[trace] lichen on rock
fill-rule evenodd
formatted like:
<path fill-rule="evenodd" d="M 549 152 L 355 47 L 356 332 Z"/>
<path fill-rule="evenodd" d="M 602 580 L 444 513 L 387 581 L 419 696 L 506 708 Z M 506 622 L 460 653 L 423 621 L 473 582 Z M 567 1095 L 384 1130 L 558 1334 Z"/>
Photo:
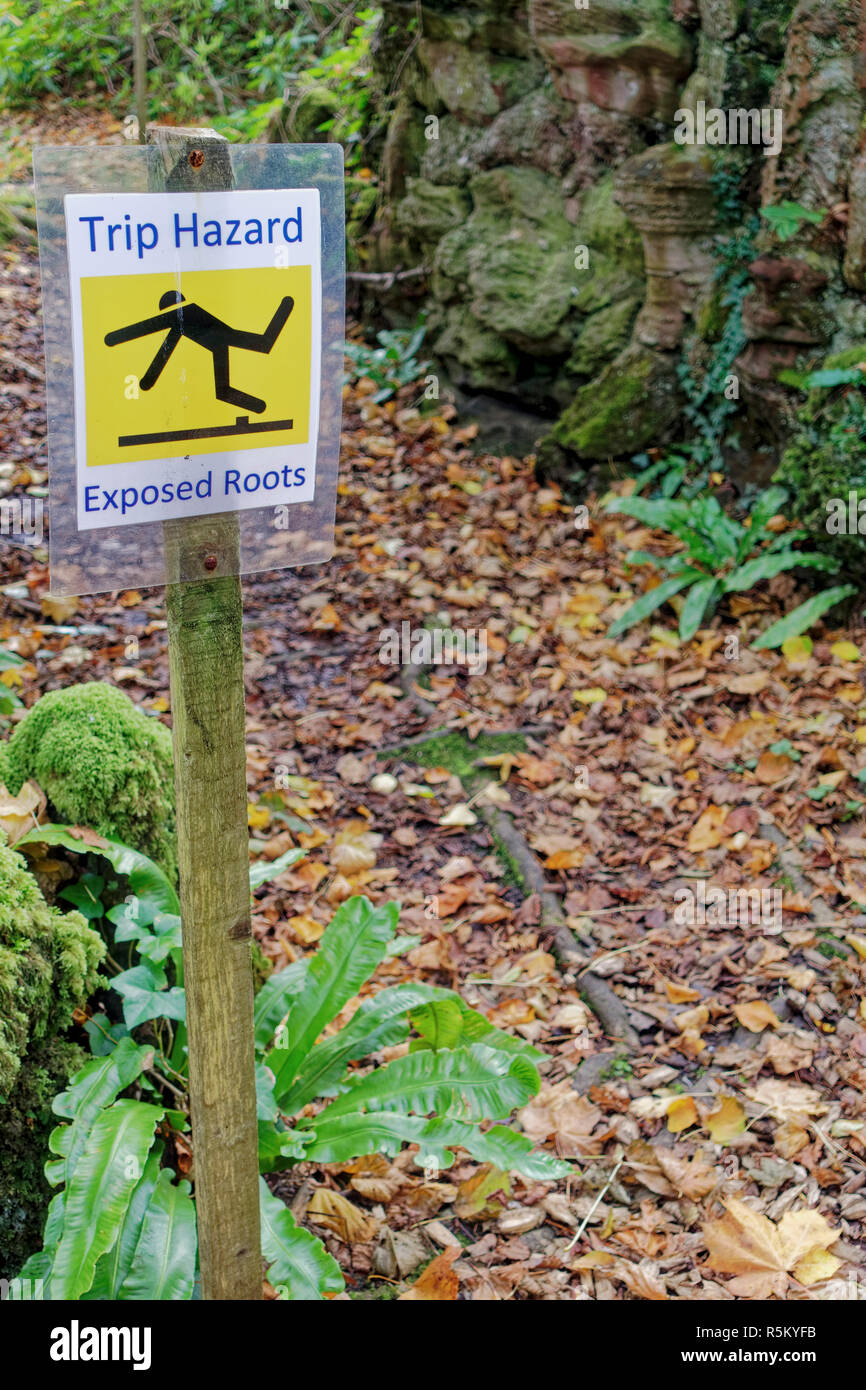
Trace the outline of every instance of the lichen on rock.
<path fill-rule="evenodd" d="M 6 747 L 6 788 L 15 795 L 26 780 L 35 780 L 45 792 L 56 819 L 86 826 L 109 838 L 118 840 L 153 858 L 174 880 L 177 872 L 172 745 L 170 733 L 157 719 L 144 715 L 122 691 L 99 681 L 50 692 L 39 699 L 15 730 Z"/>

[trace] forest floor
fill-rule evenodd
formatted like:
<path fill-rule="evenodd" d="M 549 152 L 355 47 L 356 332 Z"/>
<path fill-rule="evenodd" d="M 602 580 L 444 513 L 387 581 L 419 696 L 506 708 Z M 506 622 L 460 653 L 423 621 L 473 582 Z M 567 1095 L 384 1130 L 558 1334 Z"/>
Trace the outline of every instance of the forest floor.
<path fill-rule="evenodd" d="M 644 527 L 591 509 L 585 530 L 556 488 L 536 482 L 530 461 L 475 453 L 473 428 L 446 406 L 432 416 L 418 411 L 419 387 L 377 406 L 365 381 L 346 389 L 335 555 L 323 566 L 248 576 L 244 582 L 250 826 L 256 853 L 271 858 L 298 842 L 308 858 L 257 893 L 254 930 L 277 967 L 312 949 L 337 904 L 354 891 L 402 903 L 401 929 L 418 944 L 379 969 L 372 987 L 409 978 L 454 987 L 499 1026 L 512 1029 L 547 1053 L 541 1094 L 517 1116 L 528 1135 L 575 1161 L 574 1178 L 556 1185 L 529 1182 L 461 1161 L 448 1173 L 420 1173 L 408 1156 L 297 1170 L 277 1188 L 327 1239 L 354 1290 L 394 1297 L 430 1258 L 416 1297 L 652 1299 L 863 1298 L 866 1225 L 866 881 L 863 768 L 866 763 L 866 632 L 835 629 L 790 656 L 750 649 L 749 642 L 793 597 L 789 576 L 740 597 L 687 645 L 679 643 L 671 610 L 614 642 L 604 634 L 643 583 L 624 556 L 652 539 Z M 171 722 L 163 590 L 51 599 L 45 552 L 3 541 L 0 641 L 27 658 L 22 694 L 29 705 L 42 691 L 82 680 L 107 679 L 166 722 Z M 42 495 L 47 482 L 38 262 L 34 247 L 18 245 L 1 253 L 0 487 L 5 495 Z M 513 819 L 592 968 L 625 1007 L 632 1043 L 608 1033 L 582 997 L 583 967 L 556 956 L 546 904 L 501 856 L 483 815 L 493 807 Z M 486 637 L 486 670 L 441 664 L 424 680 L 388 660 L 387 633 L 435 619 Z M 733 889 L 780 889 L 781 905 L 746 923 L 726 894 Z M 308 835 L 287 829 L 282 812 L 308 820 Z M 110 123 L 87 137 L 117 139 Z"/>

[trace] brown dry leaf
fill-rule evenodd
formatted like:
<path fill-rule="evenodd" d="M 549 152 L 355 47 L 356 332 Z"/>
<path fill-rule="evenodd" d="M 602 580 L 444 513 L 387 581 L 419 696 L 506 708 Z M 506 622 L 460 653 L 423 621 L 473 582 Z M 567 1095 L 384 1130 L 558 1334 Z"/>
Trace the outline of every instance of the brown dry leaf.
<path fill-rule="evenodd" d="M 681 1157 L 673 1150 L 659 1146 L 655 1151 L 658 1164 L 662 1172 L 677 1192 L 693 1200 L 699 1200 L 706 1196 L 717 1185 L 719 1178 L 713 1167 L 705 1161 L 702 1150 L 698 1150 L 691 1158 Z"/>
<path fill-rule="evenodd" d="M 725 1145 L 731 1144 L 738 1135 L 744 1132 L 747 1123 L 745 1110 L 736 1097 L 731 1095 L 721 1095 L 718 1106 L 704 1115 L 704 1125 L 714 1143 Z"/>
<path fill-rule="evenodd" d="M 768 750 L 762 753 L 756 766 L 754 775 L 759 782 L 769 785 L 781 780 L 793 770 L 795 765 L 792 760 L 783 754 L 776 754 Z"/>
<path fill-rule="evenodd" d="M 554 1140 L 563 1156 L 595 1155 L 602 1151 L 605 1131 L 594 1136 L 593 1132 L 604 1119 L 603 1112 L 585 1097 L 577 1095 L 568 1079 L 551 1087 L 546 1087 L 517 1114 L 525 1133 L 537 1143 Z"/>
<path fill-rule="evenodd" d="M 436 914 L 440 920 L 453 916 L 471 895 L 472 887 L 450 882 L 437 892 L 434 899 Z"/>
<path fill-rule="evenodd" d="M 667 1110 L 667 1128 L 672 1133 L 677 1134 L 694 1125 L 700 1123 L 700 1119 L 694 1099 L 690 1095 L 677 1098 L 670 1103 Z"/>
<path fill-rule="evenodd" d="M 511 998 L 503 1000 L 486 1013 L 488 1020 L 498 1027 L 505 1028 L 530 1023 L 536 1018 L 534 1007 L 522 998 Z"/>
<path fill-rule="evenodd" d="M 731 678 L 725 681 L 725 688 L 735 694 L 752 694 L 759 693 L 768 685 L 770 677 L 766 671 L 761 670 Z"/>
<path fill-rule="evenodd" d="M 10 846 L 15 844 L 22 836 L 35 827 L 46 808 L 47 802 L 44 794 L 36 783 L 27 781 L 22 786 L 18 795 L 14 796 L 6 790 L 5 786 L 0 786 L 0 828 L 5 832 Z"/>
<path fill-rule="evenodd" d="M 329 859 L 332 867 L 342 873 L 349 875 L 375 867 L 378 848 L 382 840 L 382 836 L 370 831 L 367 822 L 362 820 L 354 820 L 335 836 Z"/>
<path fill-rule="evenodd" d="M 657 1264 L 648 1258 L 635 1265 L 621 1259 L 608 1273 L 610 1278 L 621 1280 L 636 1298 L 651 1301 L 663 1301 L 669 1298 Z"/>
<path fill-rule="evenodd" d="M 750 1031 L 755 1033 L 762 1032 L 766 1027 L 778 1028 L 780 1020 L 769 1005 L 764 1000 L 752 1000 L 734 1006 L 734 1013 L 741 1024 Z"/>
<path fill-rule="evenodd" d="M 343 783 L 349 785 L 359 785 L 367 782 L 370 774 L 370 764 L 352 753 L 346 753 L 338 759 L 335 768 L 338 776 Z"/>
<path fill-rule="evenodd" d="M 779 1121 L 792 1123 L 801 1128 L 807 1126 L 811 1118 L 826 1113 L 829 1108 L 822 1100 L 820 1091 L 815 1088 L 799 1084 L 772 1079 L 767 1079 L 746 1091 L 747 1096 L 769 1111 Z"/>
<path fill-rule="evenodd" d="M 371 1240 L 377 1231 L 379 1223 L 373 1217 L 362 1212 L 340 1193 L 331 1189 L 322 1187 L 315 1191 L 306 1208 L 306 1215 L 313 1223 L 323 1226 L 332 1231 L 346 1244 L 359 1243 Z"/>
<path fill-rule="evenodd" d="M 782 1158 L 791 1159 L 809 1143 L 809 1136 L 808 1132 L 792 1122 L 784 1122 L 778 1127 L 774 1136 L 774 1147 Z"/>
<path fill-rule="evenodd" d="M 350 1186 L 362 1196 L 371 1201 L 386 1203 L 391 1201 L 400 1189 L 405 1186 L 408 1180 L 405 1173 L 394 1165 L 389 1163 L 382 1155 L 369 1155 L 359 1160 L 353 1165 L 355 1170 L 350 1179 Z"/>
<path fill-rule="evenodd" d="M 459 1278 L 452 1265 L 462 1252 L 462 1246 L 448 1247 L 431 1262 L 409 1290 L 399 1296 L 398 1301 L 457 1301 L 459 1289 Z"/>
<path fill-rule="evenodd" d="M 790 1035 L 782 1037 L 771 1033 L 765 1040 L 764 1049 L 765 1055 L 778 1075 L 789 1075 L 797 1070 L 811 1065 L 816 1043 L 807 1035 L 804 1039 Z"/>
<path fill-rule="evenodd" d="M 777 1225 L 734 1198 L 725 1203 L 727 1213 L 720 1220 L 708 1223 L 702 1230 L 710 1255 L 707 1265 L 720 1273 L 729 1273 L 738 1276 L 727 1284 L 727 1288 L 738 1296 L 752 1299 L 783 1298 L 788 1287 L 790 1273 L 801 1282 L 815 1281 L 815 1251 L 823 1252 L 838 1239 L 840 1233 L 832 1229 L 821 1214 L 812 1207 L 785 1213 Z"/>
<path fill-rule="evenodd" d="M 664 979 L 663 981 L 669 1002 L 675 1004 L 693 1002 L 700 998 L 700 992 L 675 980 Z"/>
<path fill-rule="evenodd" d="M 690 831 L 687 844 L 690 852 L 695 853 L 718 847 L 721 843 L 725 833 L 723 828 L 728 812 L 729 807 L 711 805 L 701 815 Z"/>

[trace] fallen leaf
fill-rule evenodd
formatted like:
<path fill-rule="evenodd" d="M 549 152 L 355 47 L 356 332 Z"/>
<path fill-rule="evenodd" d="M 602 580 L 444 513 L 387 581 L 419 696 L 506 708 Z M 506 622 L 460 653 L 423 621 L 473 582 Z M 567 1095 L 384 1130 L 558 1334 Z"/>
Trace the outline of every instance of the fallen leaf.
<path fill-rule="evenodd" d="M 306 1215 L 315 1224 L 323 1226 L 332 1231 L 343 1241 L 350 1244 L 371 1240 L 378 1229 L 378 1223 L 373 1217 L 362 1212 L 340 1193 L 328 1188 L 321 1187 L 314 1192 L 306 1208 Z"/>
<path fill-rule="evenodd" d="M 709 1254 L 708 1266 L 718 1272 L 737 1275 L 726 1287 L 737 1296 L 752 1299 L 784 1298 L 791 1273 L 799 1280 L 801 1273 L 814 1282 L 817 1252 L 823 1252 L 839 1238 L 840 1232 L 832 1229 L 822 1215 L 812 1207 L 785 1213 L 777 1225 L 739 1200 L 731 1199 L 725 1203 L 726 1213 L 720 1220 L 709 1223 L 702 1230 Z"/>
<path fill-rule="evenodd" d="M 769 1005 L 764 1000 L 752 1000 L 734 1006 L 734 1013 L 741 1024 L 750 1031 L 755 1033 L 762 1032 L 766 1027 L 778 1028 L 780 1020 Z"/>
<path fill-rule="evenodd" d="M 511 1186 L 508 1174 L 491 1164 L 483 1164 L 471 1177 L 459 1185 L 454 1204 L 455 1213 L 461 1220 L 474 1222 L 494 1219 L 502 1213 L 511 1194 Z"/>
<path fill-rule="evenodd" d="M 456 827 L 473 825 L 477 823 L 478 818 L 465 803 L 458 803 L 439 819 L 438 824 L 443 827 Z"/>
<path fill-rule="evenodd" d="M 462 1247 L 459 1245 L 446 1248 L 443 1252 L 434 1258 L 408 1291 L 400 1295 L 397 1301 L 454 1301 L 458 1299 L 459 1285 L 459 1277 L 452 1267 L 454 1262 L 462 1252 Z"/>
<path fill-rule="evenodd" d="M 713 1142 L 722 1145 L 731 1144 L 737 1136 L 745 1130 L 747 1121 L 745 1110 L 736 1097 L 729 1095 L 721 1095 L 718 1106 L 705 1114 L 703 1122 Z"/>
<path fill-rule="evenodd" d="M 724 834 L 723 828 L 729 807 L 712 805 L 705 810 L 691 829 L 688 839 L 688 848 L 690 852 L 695 853 L 714 848 L 721 844 Z"/>
<path fill-rule="evenodd" d="M 700 1119 L 695 1102 L 691 1096 L 684 1096 L 673 1100 L 667 1108 L 667 1128 L 672 1133 L 677 1134 L 692 1126 L 699 1123 Z"/>

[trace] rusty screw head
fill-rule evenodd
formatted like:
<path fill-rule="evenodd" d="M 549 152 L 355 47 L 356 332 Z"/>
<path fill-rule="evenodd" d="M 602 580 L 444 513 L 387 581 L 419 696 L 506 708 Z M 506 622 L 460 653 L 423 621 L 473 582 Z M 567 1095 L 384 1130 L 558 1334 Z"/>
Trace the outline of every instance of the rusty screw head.
<path fill-rule="evenodd" d="M 217 556 L 213 554 L 209 554 L 204 559 L 204 568 L 208 571 L 212 571 L 216 569 L 218 564 L 218 560 Z"/>
<path fill-rule="evenodd" d="M 193 169 L 198 169 L 202 167 L 204 162 L 205 156 L 203 151 L 195 149 L 190 152 L 188 158 L 189 163 Z"/>

